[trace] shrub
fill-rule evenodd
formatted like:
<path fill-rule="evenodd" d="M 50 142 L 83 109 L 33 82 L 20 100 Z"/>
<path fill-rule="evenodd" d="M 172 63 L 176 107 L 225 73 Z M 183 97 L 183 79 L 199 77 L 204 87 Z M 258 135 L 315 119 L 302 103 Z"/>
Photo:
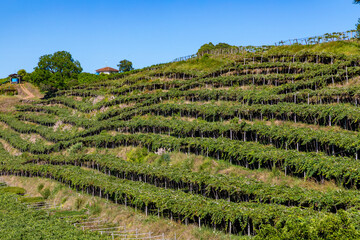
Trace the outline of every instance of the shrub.
<path fill-rule="evenodd" d="M 38 192 L 39 192 L 44 188 L 44 184 L 39 184 L 37 188 Z"/>
<path fill-rule="evenodd" d="M 25 189 L 18 187 L 2 187 L 1 189 L 0 187 L 0 192 L 1 192 L 5 193 L 4 192 L 17 194 L 18 195 L 25 195 L 26 191 Z"/>
<path fill-rule="evenodd" d="M 165 165 L 169 165 L 171 158 L 169 153 L 165 153 L 163 154 L 158 158 L 156 159 L 155 164 L 157 166 Z"/>
<path fill-rule="evenodd" d="M 101 213 L 102 209 L 100 205 L 96 203 L 91 204 L 87 205 L 87 207 L 86 207 L 88 210 L 91 216 L 92 215 L 97 215 Z"/>
<path fill-rule="evenodd" d="M 77 198 L 75 201 L 75 209 L 79 210 L 85 202 L 84 199 L 80 198 Z"/>
<path fill-rule="evenodd" d="M 129 153 L 126 154 L 127 158 L 128 161 L 133 162 L 141 163 L 145 162 L 145 159 L 148 154 L 148 152 L 146 148 L 134 148 L 136 149 L 132 149 Z"/>
<path fill-rule="evenodd" d="M 42 196 L 44 199 L 48 199 L 51 194 L 51 192 L 49 188 L 45 188 L 42 192 L 40 192 Z"/>

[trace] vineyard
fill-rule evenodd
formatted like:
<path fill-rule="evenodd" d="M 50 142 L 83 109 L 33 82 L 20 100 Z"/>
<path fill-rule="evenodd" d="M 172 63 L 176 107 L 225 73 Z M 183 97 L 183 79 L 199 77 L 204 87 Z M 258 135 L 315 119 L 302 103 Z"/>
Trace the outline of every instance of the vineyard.
<path fill-rule="evenodd" d="M 235 239 L 360 239 L 360 199 L 358 191 L 360 184 L 360 109 L 360 56 L 326 52 L 300 51 L 296 53 L 285 51 L 275 53 L 273 48 L 270 52 L 244 52 L 222 55 L 205 55 L 189 60 L 156 65 L 104 80 L 56 92 L 52 97 L 18 105 L 15 112 L 0 112 L 0 176 L 40 177 L 54 180 L 78 192 L 103 198 L 110 202 L 132 208 L 145 214 L 229 234 Z M 7 211 L 14 210 L 13 218 L 5 221 L 17 221 L 24 216 L 23 209 L 15 204 L 11 195 L 0 196 L 0 217 Z M 86 236 L 86 231 L 69 230 L 69 234 L 85 234 L 83 239 L 98 238 L 97 234 Z M 42 221 L 43 217 L 30 212 L 33 221 Z M 10 237 L 16 238 L 19 233 L 4 229 Z M 50 225 L 57 231 L 60 223 Z M 270 176 L 271 180 L 262 178 L 259 174 Z M 287 179 L 288 183 L 280 182 L 276 179 Z"/>
<path fill-rule="evenodd" d="M 76 228 L 67 222 L 58 215 L 52 214 L 43 210 L 39 210 L 28 207 L 21 202 L 17 195 L 1 190 L 5 187 L 0 187 L 0 227 L 1 239 L 44 239 L 42 238 L 51 239 L 100 239 L 104 239 L 97 233 L 88 231 L 86 232 Z"/>

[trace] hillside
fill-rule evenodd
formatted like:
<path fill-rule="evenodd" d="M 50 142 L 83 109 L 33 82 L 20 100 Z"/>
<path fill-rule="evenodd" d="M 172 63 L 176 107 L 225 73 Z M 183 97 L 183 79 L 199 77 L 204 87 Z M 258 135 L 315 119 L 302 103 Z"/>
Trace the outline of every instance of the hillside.
<path fill-rule="evenodd" d="M 57 92 L 56 96 L 17 105 L 15 111 L 1 111 L 0 116 L 0 169 L 2 175 L 48 179 L 53 183 L 70 187 L 86 197 L 97 196 L 113 206 L 121 205 L 136 210 L 131 214 L 146 219 L 141 223 L 146 229 L 157 224 L 157 217 L 168 222 L 154 234 L 165 234 L 166 239 L 174 239 L 176 232 L 179 239 L 227 239 L 229 234 L 234 239 L 353 239 L 360 238 L 360 198 L 357 190 L 360 186 L 359 149 L 360 105 L 360 45 L 358 41 L 343 41 L 307 46 L 295 45 L 277 47 L 265 52 L 217 55 L 208 55 L 184 61 L 155 65 L 115 79 L 92 83 Z M 3 176 L 2 181 L 10 181 L 10 176 Z M 63 204 L 68 200 L 53 198 Z M 120 221 L 113 216 L 106 221 Z M 179 237 L 179 230 L 187 233 Z"/>

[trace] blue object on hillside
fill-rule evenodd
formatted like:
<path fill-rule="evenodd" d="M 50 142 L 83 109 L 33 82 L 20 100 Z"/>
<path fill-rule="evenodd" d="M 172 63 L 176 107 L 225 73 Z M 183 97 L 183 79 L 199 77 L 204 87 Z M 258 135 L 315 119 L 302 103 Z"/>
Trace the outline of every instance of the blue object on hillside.
<path fill-rule="evenodd" d="M 17 74 L 13 74 L 9 75 L 9 76 L 11 84 L 20 84 L 21 78 L 21 76 Z"/>

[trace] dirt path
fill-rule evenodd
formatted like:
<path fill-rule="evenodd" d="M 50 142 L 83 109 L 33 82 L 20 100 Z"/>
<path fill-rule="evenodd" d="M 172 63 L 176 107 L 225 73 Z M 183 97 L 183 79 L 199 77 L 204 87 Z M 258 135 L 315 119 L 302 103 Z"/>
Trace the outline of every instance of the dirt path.
<path fill-rule="evenodd" d="M 18 84 L 14 84 L 13 87 L 17 87 L 16 88 L 18 92 L 18 95 L 12 96 L 0 95 L 0 112 L 13 112 L 16 110 L 15 106 L 17 105 L 21 105 L 27 102 L 40 99 L 44 96 L 39 90 L 39 89 L 32 85 L 31 83 L 25 82 L 26 83 Z"/>
<path fill-rule="evenodd" d="M 24 85 L 25 84 L 19 84 L 19 86 L 24 94 L 28 96 L 23 97 L 22 95 L 22 99 L 28 99 L 35 98 L 35 95 L 27 89 Z"/>

